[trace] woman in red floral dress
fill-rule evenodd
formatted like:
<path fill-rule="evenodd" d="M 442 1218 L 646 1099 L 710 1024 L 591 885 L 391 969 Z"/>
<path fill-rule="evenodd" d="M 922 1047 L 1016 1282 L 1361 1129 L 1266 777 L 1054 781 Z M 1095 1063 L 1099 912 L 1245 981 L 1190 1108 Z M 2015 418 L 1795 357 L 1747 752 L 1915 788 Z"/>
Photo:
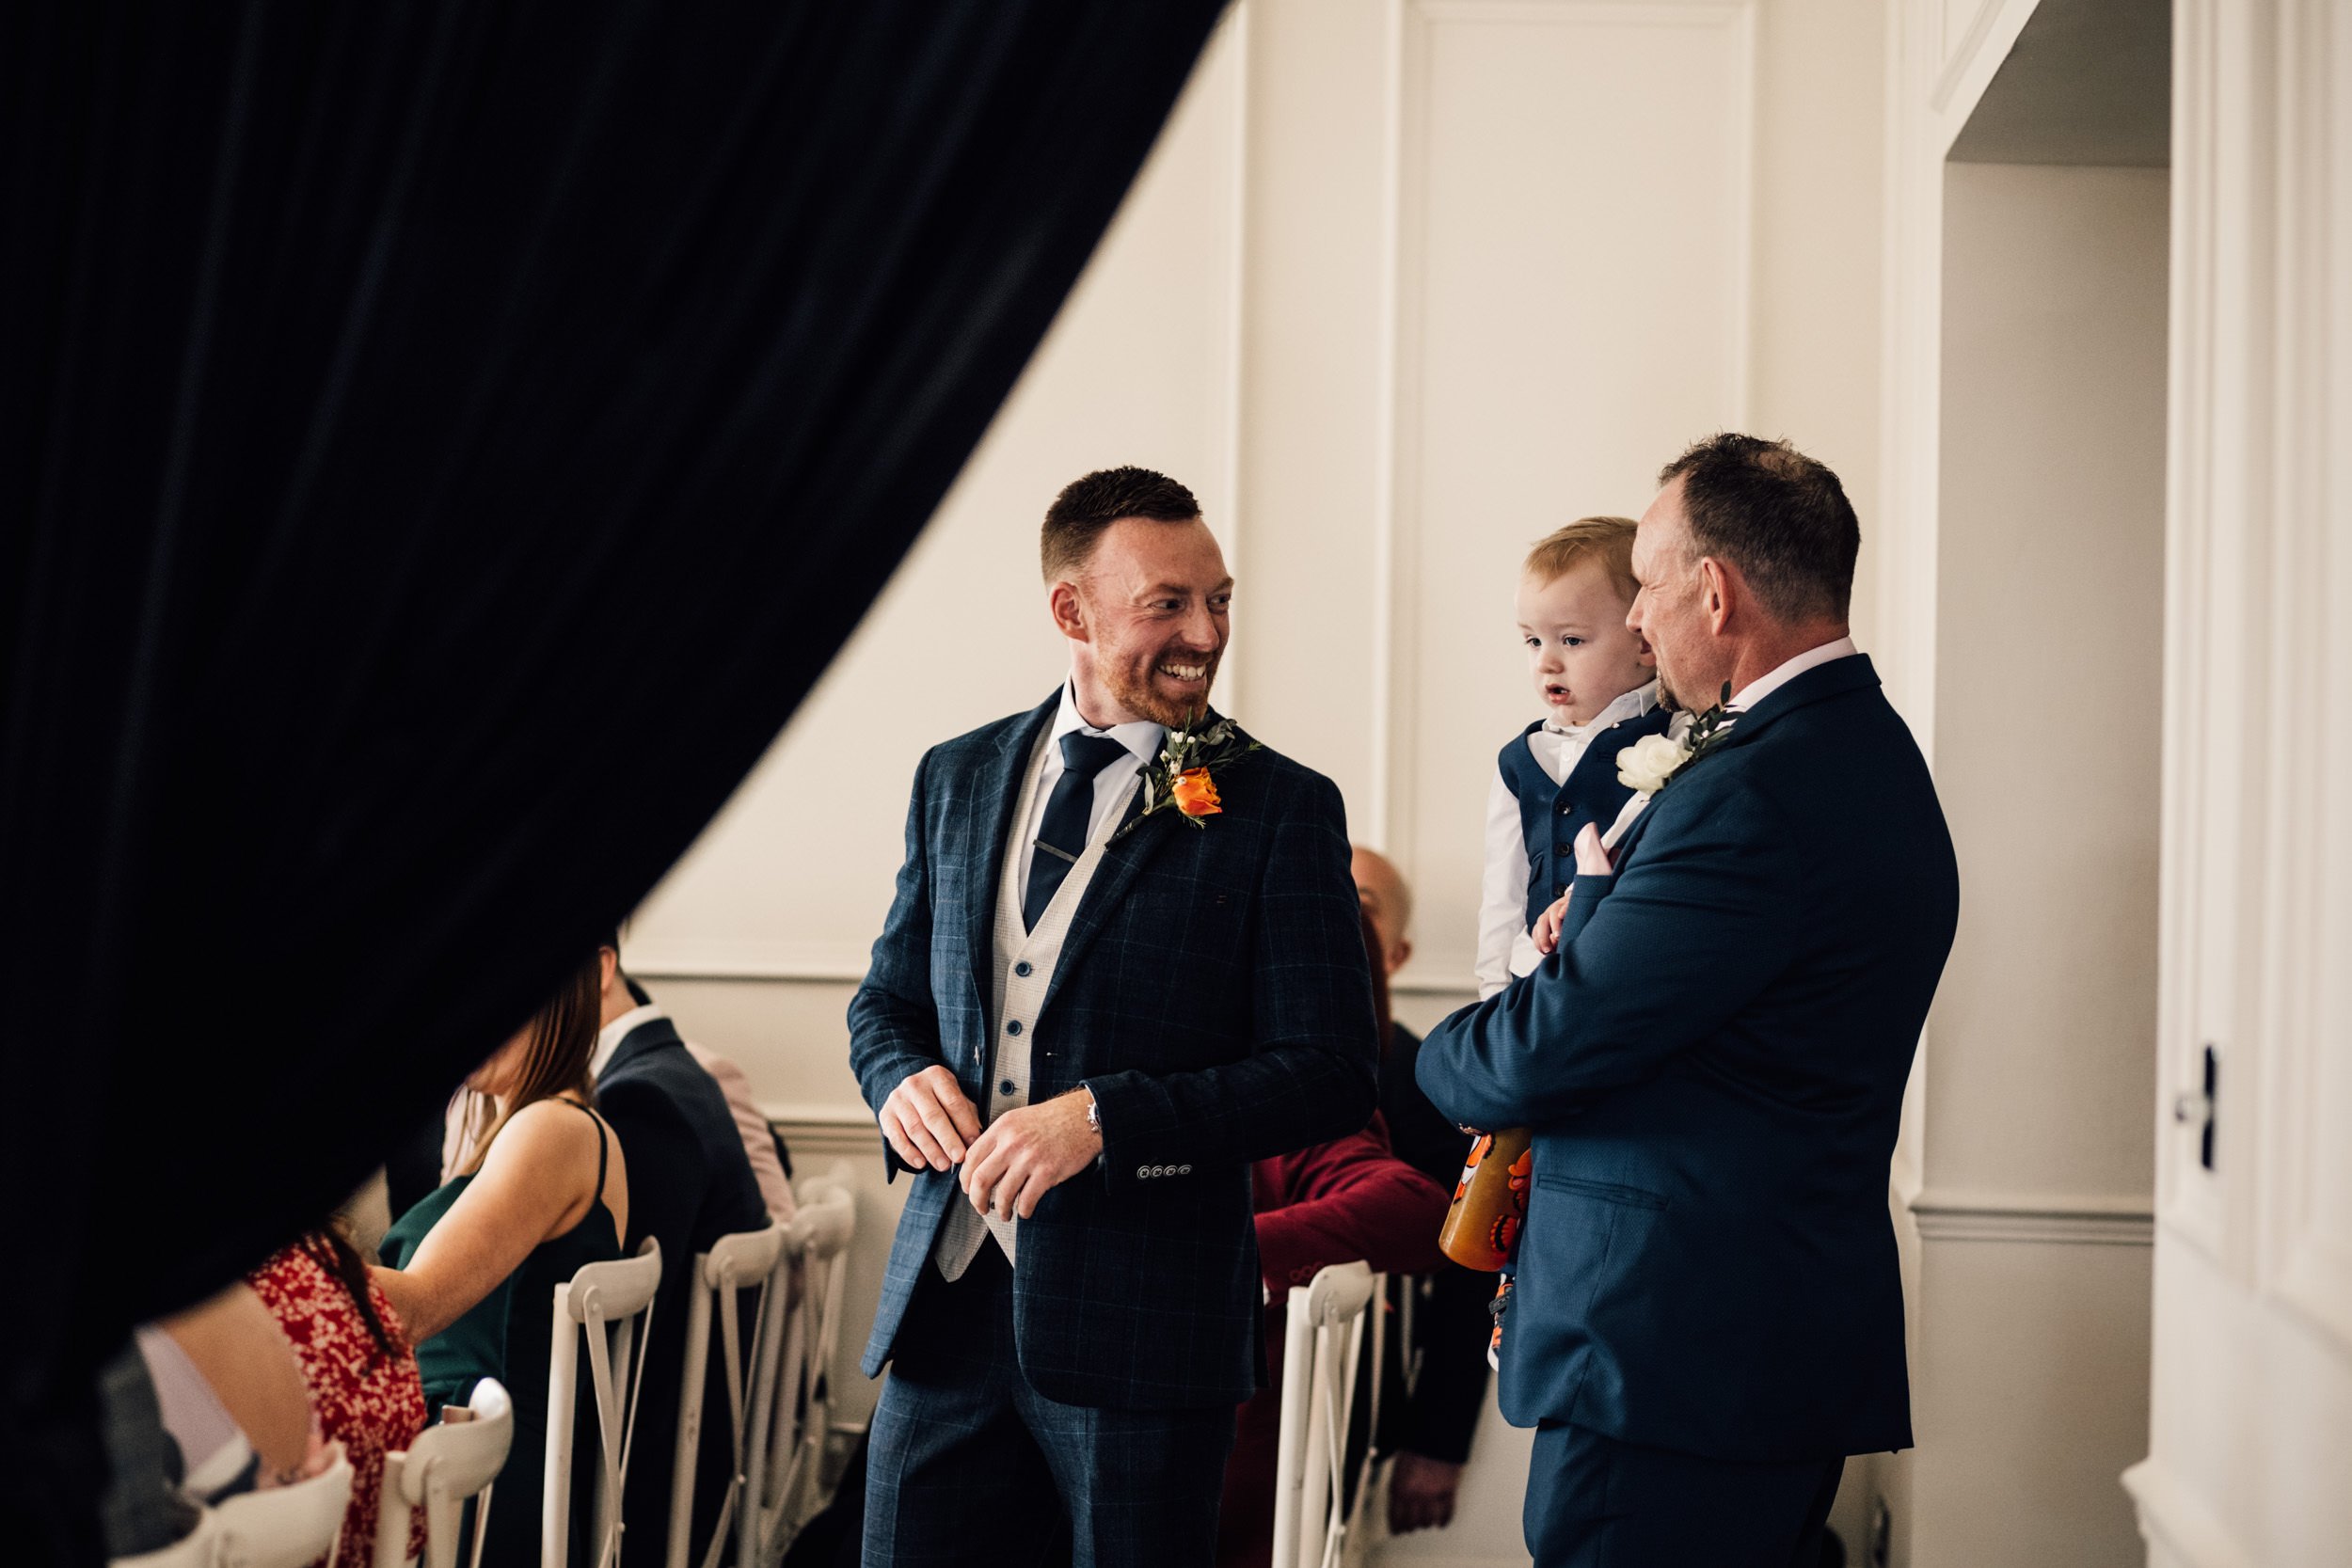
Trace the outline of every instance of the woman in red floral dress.
<path fill-rule="evenodd" d="M 369 1281 L 364 1265 L 347 1239 L 332 1224 L 278 1251 L 247 1277 L 294 1349 L 326 1438 L 342 1442 L 355 1475 L 352 1497 L 345 1516 L 337 1561 L 348 1568 L 365 1568 L 373 1560 L 385 1454 L 410 1446 L 426 1425 L 427 1412 L 417 1363 L 390 1303 Z M 425 1515 L 421 1508 L 412 1519 L 407 1553 L 413 1558 L 423 1548 Z"/>

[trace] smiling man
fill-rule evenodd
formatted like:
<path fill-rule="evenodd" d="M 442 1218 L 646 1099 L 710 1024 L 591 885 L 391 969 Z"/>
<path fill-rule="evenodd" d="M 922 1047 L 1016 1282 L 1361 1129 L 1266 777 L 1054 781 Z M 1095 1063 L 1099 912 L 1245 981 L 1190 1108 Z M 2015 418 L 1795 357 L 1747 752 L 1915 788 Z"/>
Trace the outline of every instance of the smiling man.
<path fill-rule="evenodd" d="M 1071 649 L 1070 677 L 1043 705 L 934 748 L 917 768 L 895 901 L 850 1014 L 851 1063 L 882 1132 L 890 1172 L 914 1171 L 864 1367 L 892 1366 L 871 1430 L 864 1557 L 867 1563 L 1038 1561 L 1064 1525 L 1076 1565 L 1209 1562 L 1233 1408 L 1257 1386 L 1261 1287 L 1252 1224 L 1251 1163 L 1358 1132 L 1374 1114 L 1376 1029 L 1341 799 L 1330 782 L 1251 740 L 1207 706 L 1230 631 L 1231 575 L 1189 490 L 1162 475 L 1128 467 L 1088 475 L 1061 492 L 1041 531 L 1046 609 Z"/>

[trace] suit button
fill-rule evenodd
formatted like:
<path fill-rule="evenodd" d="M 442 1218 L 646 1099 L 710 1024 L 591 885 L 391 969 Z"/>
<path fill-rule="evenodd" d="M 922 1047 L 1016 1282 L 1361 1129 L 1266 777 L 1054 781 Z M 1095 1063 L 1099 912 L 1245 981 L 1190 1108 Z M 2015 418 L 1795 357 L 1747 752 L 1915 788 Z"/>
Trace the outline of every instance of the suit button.
<path fill-rule="evenodd" d="M 1573 846 L 1568 843 L 1557 843 L 1555 847 L 1555 853 L 1562 857 L 1569 857 L 1573 855 L 1574 851 Z"/>
<path fill-rule="evenodd" d="M 1000 1082 L 998 1088 L 1001 1095 L 1010 1097 L 1015 1091 L 1016 1085 L 1014 1081 L 1009 1078 Z"/>
<path fill-rule="evenodd" d="M 1191 1173 L 1193 1167 L 1189 1164 L 1178 1165 L 1177 1170 L 1177 1175 L 1187 1175 Z"/>
<path fill-rule="evenodd" d="M 1031 964 L 1025 960 L 1015 963 L 1014 972 L 1017 976 L 1026 978 L 1033 973 Z"/>
<path fill-rule="evenodd" d="M 1565 816 L 1571 815 L 1573 810 L 1573 803 L 1562 803 L 1559 808 L 1559 814 Z"/>
<path fill-rule="evenodd" d="M 1137 1167 L 1136 1173 L 1137 1179 L 1148 1179 L 1151 1174 L 1151 1167 L 1147 1166 Z"/>
<path fill-rule="evenodd" d="M 1006 1027 L 1008 1035 L 1017 1037 L 1023 1033 L 1023 1025 L 1019 1020 L 1014 1020 L 1008 1022 Z"/>
<path fill-rule="evenodd" d="M 1567 883 L 1554 883 L 1554 899 L 1565 896 L 1569 890 Z M 1018 1032 L 1017 1025 L 1014 1032 Z"/>

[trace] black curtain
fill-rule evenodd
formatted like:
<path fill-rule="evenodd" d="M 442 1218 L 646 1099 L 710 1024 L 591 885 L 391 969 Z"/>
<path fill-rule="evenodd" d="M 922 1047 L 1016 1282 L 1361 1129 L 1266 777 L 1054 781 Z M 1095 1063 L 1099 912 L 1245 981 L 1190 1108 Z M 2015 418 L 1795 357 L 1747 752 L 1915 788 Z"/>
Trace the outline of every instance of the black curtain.
<path fill-rule="evenodd" d="M 0 1271 L 0 1538 L 11 1561 L 94 1558 L 91 1369 L 131 1323 L 199 1297 L 325 1213 L 660 875 L 759 755 L 876 594 L 995 411 L 1111 216 L 1215 23 L 1220 0 L 773 0 L 758 4 L 44 1 L 0 9 L 0 940 L 6 1231 Z M 975 605 L 958 658 L 985 657 L 993 608 Z M 1007 550 L 1035 547 L 1027 515 L 1004 519 Z M 924 692 L 873 722 L 924 724 Z"/>

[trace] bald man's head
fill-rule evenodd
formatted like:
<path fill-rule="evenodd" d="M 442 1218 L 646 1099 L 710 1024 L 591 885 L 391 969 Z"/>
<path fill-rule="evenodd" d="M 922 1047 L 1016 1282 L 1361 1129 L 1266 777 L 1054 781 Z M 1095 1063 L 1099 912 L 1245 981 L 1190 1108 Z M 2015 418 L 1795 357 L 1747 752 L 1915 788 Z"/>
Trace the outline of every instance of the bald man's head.
<path fill-rule="evenodd" d="M 1411 892 L 1401 873 L 1386 857 L 1375 850 L 1359 846 L 1353 849 L 1351 867 L 1361 905 L 1380 936 L 1387 974 L 1393 975 L 1410 958 Z"/>

